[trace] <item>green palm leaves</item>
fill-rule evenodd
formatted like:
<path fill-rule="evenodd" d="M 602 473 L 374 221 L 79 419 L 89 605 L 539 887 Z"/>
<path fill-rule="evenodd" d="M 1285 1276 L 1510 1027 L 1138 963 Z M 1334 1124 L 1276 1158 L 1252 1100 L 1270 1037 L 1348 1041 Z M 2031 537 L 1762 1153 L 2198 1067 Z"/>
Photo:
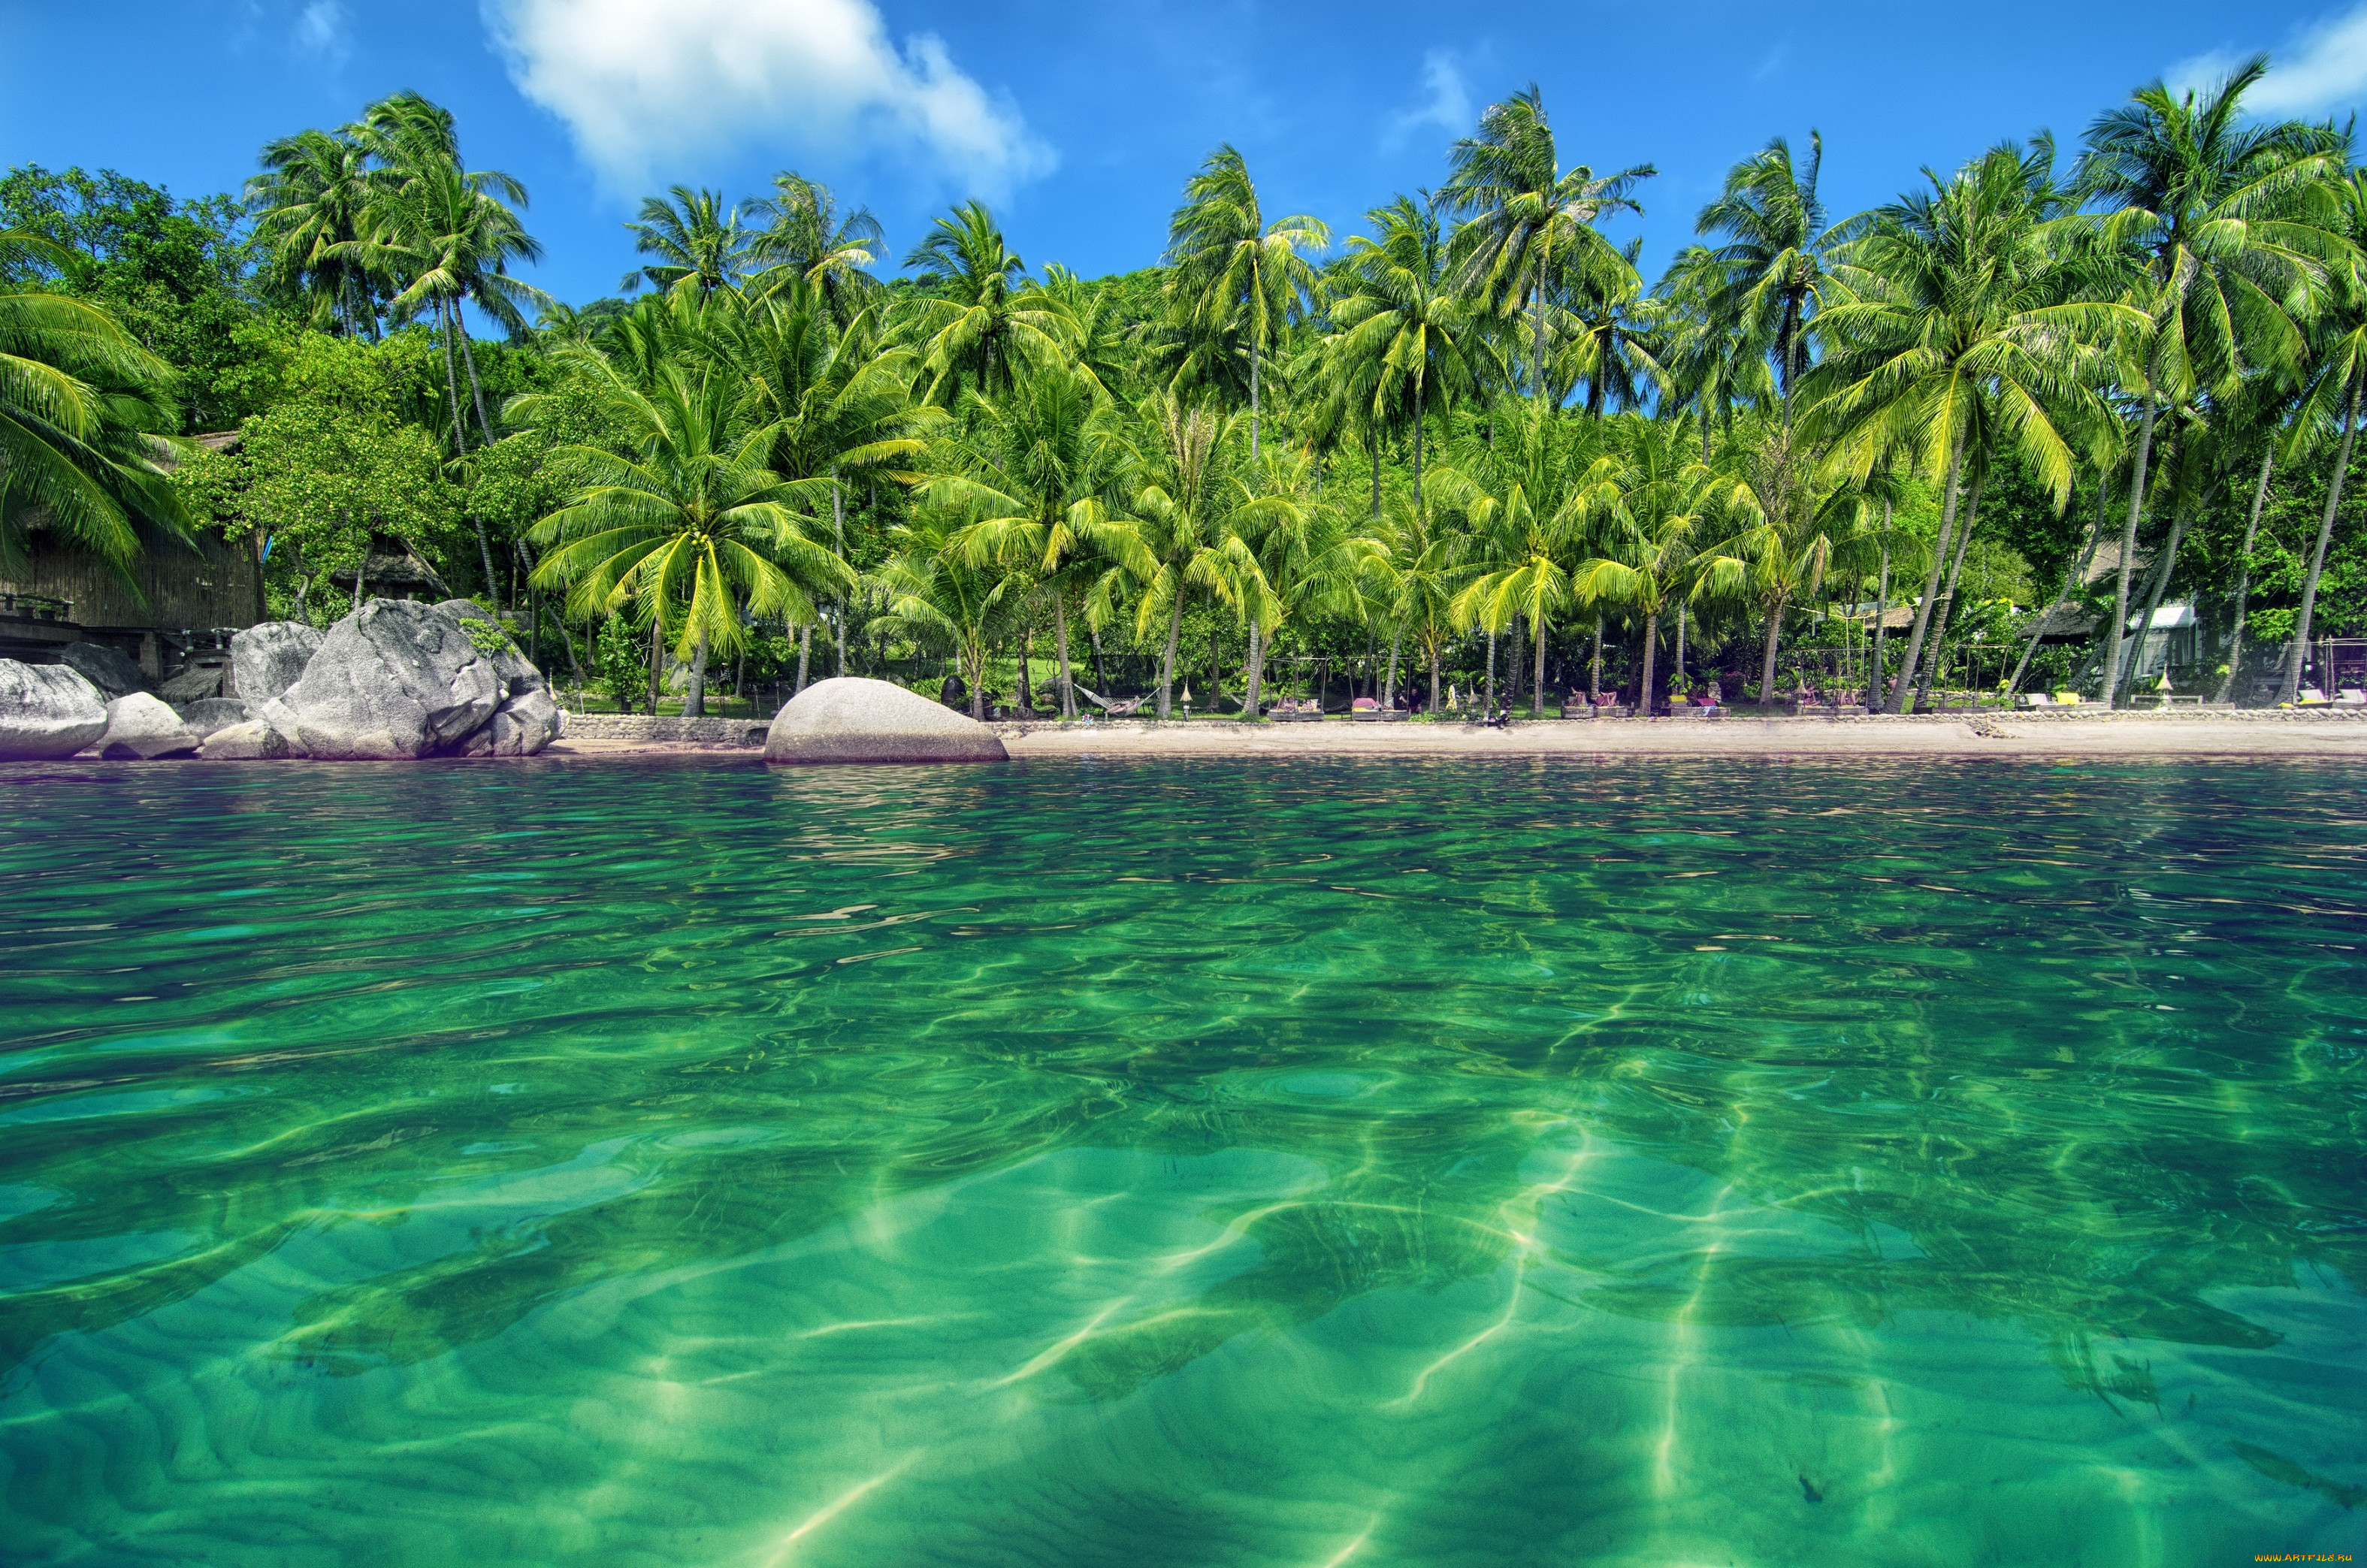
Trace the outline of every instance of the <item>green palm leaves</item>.
<path fill-rule="evenodd" d="M 1184 202 L 1171 220 L 1168 257 L 1173 271 L 1169 286 L 1172 318 L 1184 332 L 1188 355 L 1177 385 L 1204 381 L 1222 384 L 1234 355 L 1246 357 L 1249 387 L 1251 457 L 1260 455 L 1262 367 L 1285 326 L 1306 311 L 1319 291 L 1319 279 L 1308 254 L 1329 244 L 1329 228 L 1312 216 L 1292 215 L 1266 222 L 1243 155 L 1229 144 L 1220 147 L 1185 185 Z"/>
<path fill-rule="evenodd" d="M 1703 252 L 1699 260 L 1714 276 L 1706 301 L 1711 319 L 1738 335 L 1750 351 L 1775 358 L 1785 419 L 1791 418 L 1795 383 L 1806 367 L 1806 325 L 1819 300 L 1827 232 L 1825 212 L 1818 195 L 1822 140 L 1812 130 L 1810 157 L 1805 173 L 1797 169 L 1787 141 L 1780 137 L 1729 172 L 1720 197 L 1704 208 L 1697 220 L 1697 232 L 1724 239 L 1724 243 Z"/>
<path fill-rule="evenodd" d="M 1478 310 L 1448 284 L 1444 246 L 1435 208 L 1403 197 L 1369 214 L 1376 235 L 1352 239 L 1349 249 L 1352 290 L 1332 308 L 1335 333 L 1326 343 L 1337 383 L 1353 390 L 1360 423 L 1374 430 L 1400 425 L 1410 429 L 1413 438 L 1413 480 L 1417 506 L 1421 499 L 1422 435 L 1428 409 L 1444 410 L 1478 387 L 1486 367 Z"/>
<path fill-rule="evenodd" d="M 28 528 L 39 524 L 73 547 L 120 570 L 138 554 L 142 522 L 179 534 L 188 526 L 181 504 L 165 481 L 166 433 L 176 423 L 172 370 L 138 345 L 105 311 L 78 299 L 30 290 L 0 292 L 0 569 L 16 570 L 23 558 Z M 0 231 L 0 257 L 51 249 L 32 235 Z"/>
<path fill-rule="evenodd" d="M 649 197 L 642 201 L 638 220 L 626 226 L 636 238 L 636 251 L 655 260 L 625 275 L 620 286 L 629 292 L 645 284 L 663 289 L 690 281 L 703 299 L 724 288 L 736 286 L 747 272 L 758 238 L 742 226 L 737 208 L 726 208 L 720 192 L 675 184 L 664 197 Z"/>
<path fill-rule="evenodd" d="M 919 283 L 931 295 L 917 308 L 912 333 L 924 346 L 924 369 L 931 375 L 930 400 L 949 403 L 964 386 L 984 393 L 1009 387 L 1025 367 L 1058 362 L 1068 333 L 1068 318 L 1054 300 L 1026 283 L 1025 261 L 1010 249 L 986 205 L 973 199 L 935 220 L 927 237 L 907 257 L 904 265 L 920 269 Z"/>

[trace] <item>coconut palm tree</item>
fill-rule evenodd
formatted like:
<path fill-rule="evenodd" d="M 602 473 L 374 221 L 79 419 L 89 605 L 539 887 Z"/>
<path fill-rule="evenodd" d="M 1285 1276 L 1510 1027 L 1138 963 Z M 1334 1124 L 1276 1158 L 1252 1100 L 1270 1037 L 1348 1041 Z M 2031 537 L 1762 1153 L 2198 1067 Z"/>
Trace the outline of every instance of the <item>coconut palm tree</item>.
<path fill-rule="evenodd" d="M 1619 254 L 1595 225 L 1620 211 L 1642 213 L 1632 194 L 1638 183 L 1658 172 L 1646 164 L 1599 179 L 1587 165 L 1563 170 L 1539 90 L 1534 83 L 1506 102 L 1490 106 L 1483 114 L 1478 136 L 1457 141 L 1452 152 L 1453 175 L 1441 193 L 1441 206 L 1468 219 L 1456 231 L 1455 248 L 1459 283 L 1505 317 L 1527 309 L 1531 318 L 1531 393 L 1544 400 L 1548 301 L 1556 291 L 1593 274 L 1614 275 L 1624 265 Z"/>
<path fill-rule="evenodd" d="M 1460 626 L 1454 606 L 1475 571 L 1469 531 L 1437 509 L 1413 507 L 1410 494 L 1399 491 L 1373 523 L 1372 536 L 1381 547 L 1383 614 L 1395 633 L 1410 634 L 1427 666 L 1429 681 L 1428 712 L 1441 712 L 1443 652 Z"/>
<path fill-rule="evenodd" d="M 1717 275 L 1708 303 L 1712 316 L 1741 337 L 1753 353 L 1773 359 L 1785 426 L 1792 423 L 1795 387 L 1806 367 L 1809 324 L 1821 299 L 1829 233 L 1818 192 L 1822 138 L 1812 130 L 1807 167 L 1800 171 L 1785 138 L 1774 137 L 1762 151 L 1730 169 L 1720 197 L 1704 208 L 1696 220 L 1696 233 L 1724 241 L 1704 252 L 1702 261 Z"/>
<path fill-rule="evenodd" d="M 1924 591 L 1889 706 L 1900 712 L 1915 678 L 1957 523 L 1968 452 L 1977 470 L 1993 456 L 2010 450 L 2058 507 L 2067 502 L 2083 446 L 2092 462 L 2116 429 L 2096 389 L 2101 347 L 2140 317 L 2126 305 L 2078 298 L 2087 281 L 2050 228 L 2062 201 L 2051 178 L 2052 148 L 2000 146 L 1944 181 L 1878 209 L 1854 227 L 1818 323 L 1827 353 L 1812 375 L 1806 440 L 1829 446 L 1834 471 L 1859 483 L 1894 452 L 1904 452 L 1942 480 L 1942 515 Z"/>
<path fill-rule="evenodd" d="M 2331 267 L 2311 329 L 2311 372 L 2305 385 L 2298 427 L 2330 427 L 2335 434 L 2335 454 L 2319 532 L 2307 561 L 2293 636 L 2281 682 L 2282 702 L 2295 702 L 2318 592 L 2346 479 L 2358 422 L 2362 390 L 2367 389 L 2367 258 L 2359 248 L 2367 243 L 2367 171 L 2354 171 L 2340 184 L 2341 212 L 2337 223 L 2350 247 Z M 2267 471 L 2264 459 L 2260 490 L 2265 492 Z"/>
<path fill-rule="evenodd" d="M 971 199 L 934 220 L 927 236 L 904 260 L 903 266 L 919 269 L 918 283 L 932 294 L 915 306 L 911 331 L 924 345 L 924 369 L 932 378 L 930 400 L 950 404 L 964 386 L 986 395 L 1010 387 L 1025 368 L 1059 361 L 1072 328 L 1056 300 L 1026 284 L 1025 261 L 1009 249 L 987 206 Z"/>
<path fill-rule="evenodd" d="M 1580 280 L 1570 301 L 1572 361 L 1587 383 L 1585 408 L 1590 418 L 1600 419 L 1607 411 L 1641 408 L 1668 394 L 1673 386 L 1669 371 L 1659 361 L 1668 338 L 1666 302 L 1645 294 L 1636 266 L 1643 242 L 1639 235 L 1620 251 L 1618 269 L 1597 268 Z"/>
<path fill-rule="evenodd" d="M 1415 504 L 1421 505 L 1424 431 L 1430 411 L 1450 412 L 1456 398 L 1475 392 L 1486 367 L 1483 326 L 1471 304 L 1449 285 L 1444 245 L 1435 205 L 1401 196 L 1367 214 L 1376 237 L 1355 236 L 1349 243 L 1349 291 L 1333 305 L 1334 371 L 1345 384 L 1370 388 L 1370 423 L 1377 428 L 1399 424 L 1410 431 Z"/>
<path fill-rule="evenodd" d="M 775 432 L 741 417 L 742 387 L 737 377 L 666 359 L 648 381 L 637 381 L 606 356 L 574 350 L 576 367 L 595 378 L 604 416 L 629 434 L 630 450 L 622 454 L 585 446 L 561 446 L 550 460 L 572 498 L 536 524 L 528 536 L 547 550 L 534 575 L 538 585 L 566 587 L 570 614 L 580 620 L 632 608 L 651 618 L 653 637 L 668 638 L 691 669 L 685 716 L 701 716 L 709 657 L 739 648 L 753 617 L 812 618 L 816 593 L 851 587 L 855 575 L 832 549 L 813 536 L 817 525 L 796 506 L 797 494 L 765 462 Z"/>
<path fill-rule="evenodd" d="M 1328 227 L 1316 218 L 1295 214 L 1266 222 L 1243 155 L 1228 143 L 1216 150 L 1185 186 L 1184 205 L 1172 217 L 1167 260 L 1174 269 L 1169 285 L 1172 310 L 1193 342 L 1211 345 L 1218 357 L 1237 344 L 1248 359 L 1251 458 L 1260 457 L 1262 368 L 1284 327 L 1312 307 L 1320 283 L 1308 254 L 1330 244 Z M 1215 379 L 1213 358 L 1196 352 L 1186 371 L 1194 379 Z"/>
<path fill-rule="evenodd" d="M 1138 483 L 1131 501 L 1129 524 L 1113 525 L 1104 538 L 1118 570 L 1097 582 L 1088 613 L 1096 628 L 1114 612 L 1121 585 L 1133 594 L 1134 635 L 1141 640 L 1165 619 L 1157 716 L 1163 720 L 1171 715 L 1175 656 L 1185 605 L 1194 590 L 1224 595 L 1234 591 L 1229 574 L 1226 520 L 1233 509 L 1234 421 L 1206 403 L 1191 403 L 1171 391 L 1155 394 L 1138 410 Z"/>
<path fill-rule="evenodd" d="M 1019 611 L 1029 583 L 1026 574 L 991 559 L 978 562 L 962 536 L 965 516 L 933 506 L 892 533 L 893 551 L 879 576 L 889 593 L 888 626 L 923 644 L 935 643 L 951 649 L 968 691 L 971 717 L 983 719 L 987 657 L 997 637 Z"/>
<path fill-rule="evenodd" d="M 726 208 L 720 192 L 674 184 L 665 196 L 645 197 L 636 220 L 624 225 L 635 237 L 635 252 L 656 259 L 624 275 L 619 287 L 629 294 L 645 285 L 664 289 L 693 279 L 702 299 L 740 283 L 750 270 L 759 237 L 742 223 L 737 208 Z"/>
<path fill-rule="evenodd" d="M 2289 373 L 2306 355 L 2305 320 L 2311 297 L 2347 258 L 2338 226 L 2344 133 L 2293 122 L 2248 123 L 2241 115 L 2242 96 L 2268 71 L 2267 56 L 2255 56 L 2209 91 L 2177 95 L 2157 81 L 2091 125 L 2076 173 L 2077 189 L 2104 209 L 2092 221 L 2094 236 L 2124 267 L 2144 318 L 2131 332 L 2127 385 L 2138 402 L 2138 433 L 2106 660 L 2106 702 L 2112 702 L 2124 656 L 2131 567 L 2150 472 L 2155 425 L 2162 405 L 2205 391 L 2229 396 L 2248 370 Z"/>
<path fill-rule="evenodd" d="M 1113 517 L 1112 503 L 1122 492 L 1136 463 L 1121 422 L 1092 377 L 1081 369 L 1056 366 L 1031 372 L 999 398 L 966 400 L 967 430 L 946 444 L 953 469 L 925 482 L 919 492 L 925 503 L 973 519 L 950 537 L 968 566 L 997 565 L 1032 574 L 1052 600 L 1062 714 L 1073 717 L 1076 710 L 1069 648 L 1067 602 L 1084 576 L 1109 564 L 1103 551 L 1128 520 Z"/>
<path fill-rule="evenodd" d="M 379 316 L 377 285 L 358 258 L 357 248 L 372 193 L 368 149 L 350 135 L 310 130 L 267 143 L 263 152 L 264 171 L 247 180 L 243 200 L 256 220 L 253 241 L 266 255 L 265 275 L 275 287 L 308 303 L 311 322 L 337 333 L 376 334 Z"/>
<path fill-rule="evenodd" d="M 769 289 L 788 277 L 800 278 L 819 288 L 831 318 L 843 324 L 866 304 L 881 286 L 869 270 L 885 254 L 884 230 L 867 206 L 842 215 L 830 187 L 789 170 L 775 175 L 772 193 L 747 204 L 750 216 L 766 222 L 749 243 L 749 258 L 765 268 L 762 277 Z"/>
<path fill-rule="evenodd" d="M 121 572 L 141 551 L 142 527 L 186 539 L 191 524 L 165 469 L 177 421 L 173 369 L 139 345 L 108 312 L 88 301 L 31 289 L 0 289 L 0 571 L 20 569 L 31 527 L 38 525 L 75 549 Z M 60 247 L 22 231 L 0 231 L 0 265 L 28 258 L 59 266 L 67 259 Z"/>

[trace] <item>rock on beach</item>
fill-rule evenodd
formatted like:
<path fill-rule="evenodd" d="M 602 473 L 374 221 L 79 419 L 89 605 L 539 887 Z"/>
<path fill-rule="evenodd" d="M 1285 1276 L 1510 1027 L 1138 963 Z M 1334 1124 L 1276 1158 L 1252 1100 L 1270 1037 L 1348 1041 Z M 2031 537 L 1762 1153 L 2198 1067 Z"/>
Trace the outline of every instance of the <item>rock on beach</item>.
<path fill-rule="evenodd" d="M 118 760 L 149 760 L 194 754 L 203 738 L 192 730 L 174 709 L 153 694 L 134 693 L 115 698 L 106 705 L 107 727 L 96 744 L 101 757 Z"/>
<path fill-rule="evenodd" d="M 254 707 L 282 695 L 296 683 L 324 640 L 322 631 L 299 622 L 266 622 L 236 632 L 232 638 L 232 694 Z"/>
<path fill-rule="evenodd" d="M 984 725 L 891 682 L 855 676 L 821 680 L 793 699 L 773 720 L 764 750 L 767 762 L 776 764 L 983 762 L 1009 760 L 1002 740 Z"/>
<path fill-rule="evenodd" d="M 137 662 L 116 649 L 87 642 L 68 644 L 57 652 L 61 663 L 86 678 L 106 700 L 153 689 L 153 684 Z"/>
<path fill-rule="evenodd" d="M 0 761 L 53 760 L 70 757 L 98 740 L 108 730 L 108 708 L 97 689 L 79 672 L 62 665 L 31 665 L 0 658 Z"/>
<path fill-rule="evenodd" d="M 433 607 L 402 601 L 373 600 L 333 626 L 292 687 L 256 708 L 257 717 L 290 736 L 308 755 L 322 760 L 410 760 L 430 755 L 461 740 L 491 718 L 507 694 L 492 661 L 470 638 L 458 617 Z"/>

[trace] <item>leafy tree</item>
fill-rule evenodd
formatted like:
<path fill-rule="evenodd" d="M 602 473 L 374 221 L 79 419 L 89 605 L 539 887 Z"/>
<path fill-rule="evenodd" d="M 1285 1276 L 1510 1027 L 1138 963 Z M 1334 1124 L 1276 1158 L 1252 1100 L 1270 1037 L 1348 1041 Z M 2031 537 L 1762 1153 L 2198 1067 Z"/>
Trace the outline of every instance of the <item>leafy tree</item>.
<path fill-rule="evenodd" d="M 1697 233 L 1726 242 L 1704 254 L 1702 261 L 1716 278 L 1706 304 L 1711 317 L 1736 333 L 1748 351 L 1774 359 L 1785 425 L 1792 423 L 1795 386 L 1807 367 L 1808 325 L 1820 299 L 1825 272 L 1824 253 L 1832 237 L 1818 191 L 1821 164 L 1821 137 L 1812 130 L 1810 157 L 1805 173 L 1797 169 L 1786 139 L 1774 137 L 1761 152 L 1730 169 L 1721 196 L 1704 208 L 1696 220 Z"/>
<path fill-rule="evenodd" d="M 1251 458 L 1260 453 L 1261 370 L 1285 325 L 1308 310 L 1319 288 L 1317 273 L 1306 254 L 1329 244 L 1329 227 L 1312 217 L 1295 214 L 1266 222 L 1243 156 L 1229 144 L 1219 147 L 1186 184 L 1184 204 L 1171 219 L 1168 258 L 1174 270 L 1170 287 L 1172 313 L 1195 348 L 1178 384 L 1220 380 L 1216 368 L 1237 346 L 1248 361 Z"/>
<path fill-rule="evenodd" d="M 684 281 L 693 281 L 702 299 L 742 282 L 754 259 L 759 239 L 741 223 L 737 208 L 726 209 L 720 192 L 675 184 L 665 197 L 647 197 L 640 207 L 639 220 L 625 226 L 636 237 L 635 252 L 657 259 L 626 274 L 618 286 L 629 294 L 645 284 L 663 290 Z"/>
<path fill-rule="evenodd" d="M 965 384 L 984 395 L 1010 387 L 1025 367 L 1059 361 L 1071 330 L 1069 320 L 1051 298 L 1026 285 L 1025 262 L 1006 246 L 1003 236 L 985 204 L 972 200 L 934 220 L 928 235 L 905 259 L 904 266 L 919 269 L 919 282 L 932 293 L 915 302 L 912 333 L 925 344 L 923 369 L 934 378 L 928 395 L 932 401 L 950 402 Z"/>
<path fill-rule="evenodd" d="M 792 278 L 818 288 L 832 320 L 844 323 L 873 299 L 880 286 L 869 270 L 885 254 L 884 230 L 866 206 L 843 215 L 830 188 L 791 171 L 776 175 L 772 194 L 749 203 L 750 216 L 767 220 L 747 247 L 750 259 L 764 268 L 760 280 L 767 291 Z"/>

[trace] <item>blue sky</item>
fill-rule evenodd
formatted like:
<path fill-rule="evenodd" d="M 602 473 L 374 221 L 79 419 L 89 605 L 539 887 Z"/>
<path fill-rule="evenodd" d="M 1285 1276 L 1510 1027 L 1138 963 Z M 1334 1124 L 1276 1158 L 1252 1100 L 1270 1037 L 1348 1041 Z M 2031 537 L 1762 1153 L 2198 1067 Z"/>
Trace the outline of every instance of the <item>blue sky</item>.
<path fill-rule="evenodd" d="M 1684 241 L 1727 166 L 1775 134 L 1824 133 L 1826 197 L 1836 217 L 1878 201 L 2000 139 L 2050 127 L 2069 144 L 2095 114 L 2151 77 L 2195 80 L 2257 49 L 2276 58 L 2261 107 L 2283 112 L 2348 115 L 2367 97 L 2367 0 L 2339 6 L 2162 4 L 1826 5 L 1808 17 L 1761 5 L 1299 6 L 1012 0 L 993 6 L 886 0 L 0 0 L 0 162 L 113 167 L 187 195 L 237 188 L 267 137 L 349 119 L 369 98 L 410 85 L 456 110 L 470 163 L 515 174 L 531 188 L 530 225 L 550 252 L 532 280 L 577 303 L 613 291 L 633 259 L 622 225 L 642 194 L 677 181 L 749 194 L 779 167 L 797 167 L 878 212 L 899 257 L 950 199 L 983 195 L 1031 265 L 1058 260 L 1089 276 L 1152 263 L 1184 178 L 1221 141 L 1244 150 L 1271 214 L 1308 210 L 1346 233 L 1371 206 L 1444 178 L 1445 148 L 1491 98 L 1540 83 L 1567 160 L 1609 169 L 1651 161 L 1661 173 L 1645 186 L 1648 270 Z"/>

